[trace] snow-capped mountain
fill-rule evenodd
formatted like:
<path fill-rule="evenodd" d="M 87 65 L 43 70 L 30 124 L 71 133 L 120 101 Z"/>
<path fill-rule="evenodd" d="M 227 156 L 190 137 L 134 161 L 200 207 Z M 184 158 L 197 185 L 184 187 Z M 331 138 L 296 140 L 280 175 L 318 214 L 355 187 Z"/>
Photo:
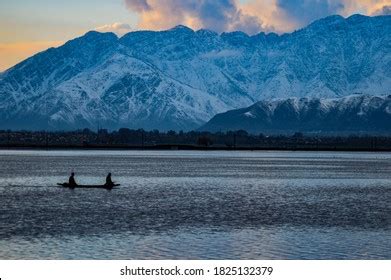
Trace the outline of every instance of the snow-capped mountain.
<path fill-rule="evenodd" d="M 269 101 L 261 101 L 247 108 L 229 111 L 215 116 L 207 124 L 200 128 L 200 130 L 213 132 L 222 131 L 230 131 L 245 130 L 252 133 L 272 133 L 307 132 L 325 133 L 332 132 L 360 132 L 369 133 L 373 132 L 382 133 L 391 133 L 391 96 L 352 95 L 346 97 L 333 99 L 305 98 L 276 99 Z"/>
<path fill-rule="evenodd" d="M 28 59 L 0 74 L 0 128 L 25 129 L 70 129 L 103 126 L 113 129 L 122 127 L 169 130 L 190 130 L 198 127 L 215 115 L 233 109 L 242 108 L 264 99 L 295 97 L 321 97 L 334 98 L 349 95 L 355 92 L 380 95 L 391 93 L 391 16 L 368 17 L 356 15 L 346 19 L 339 16 L 332 16 L 315 22 L 300 31 L 282 35 L 261 33 L 252 37 L 240 32 L 218 34 L 208 30 L 195 31 L 183 26 L 160 32 L 146 31 L 131 32 L 120 38 L 112 33 L 90 32 L 57 48 L 52 48 Z"/>

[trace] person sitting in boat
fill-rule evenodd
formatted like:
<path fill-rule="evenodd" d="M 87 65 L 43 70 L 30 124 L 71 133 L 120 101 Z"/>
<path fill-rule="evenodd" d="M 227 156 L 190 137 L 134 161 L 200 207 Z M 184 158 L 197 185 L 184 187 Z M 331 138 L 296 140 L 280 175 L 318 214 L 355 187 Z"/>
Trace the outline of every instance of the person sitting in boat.
<path fill-rule="evenodd" d="M 72 172 L 70 177 L 69 178 L 69 185 L 72 187 L 77 186 L 77 184 L 74 178 L 74 174 L 75 176 L 74 172 Z"/>
<path fill-rule="evenodd" d="M 109 173 L 106 178 L 106 181 L 105 185 L 108 186 L 113 186 L 114 184 L 114 183 L 111 178 L 111 173 Z"/>

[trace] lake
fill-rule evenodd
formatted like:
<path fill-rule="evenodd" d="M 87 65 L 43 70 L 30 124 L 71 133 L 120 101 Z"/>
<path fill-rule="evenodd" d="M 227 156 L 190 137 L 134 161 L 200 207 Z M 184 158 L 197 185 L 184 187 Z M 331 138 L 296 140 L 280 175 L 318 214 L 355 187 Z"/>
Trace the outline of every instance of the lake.
<path fill-rule="evenodd" d="M 280 152 L 118 151 L 25 151 L 1 150 L 0 155 L 0 259 L 391 259 L 391 153 Z M 76 181 L 80 184 L 103 184 L 108 171 L 113 173 L 113 180 L 122 185 L 110 191 L 102 189 L 65 189 L 55 184 L 67 181 L 72 170 L 76 173 Z"/>

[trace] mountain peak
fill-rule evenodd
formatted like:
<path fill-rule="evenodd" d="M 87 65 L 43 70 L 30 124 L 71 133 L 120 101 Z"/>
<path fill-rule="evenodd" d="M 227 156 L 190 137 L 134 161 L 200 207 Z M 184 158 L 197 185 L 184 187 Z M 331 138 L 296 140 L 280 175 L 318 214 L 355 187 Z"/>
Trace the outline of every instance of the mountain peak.
<path fill-rule="evenodd" d="M 351 20 L 364 20 L 369 18 L 371 17 L 360 14 L 354 14 L 350 16 L 346 19 Z"/>
<path fill-rule="evenodd" d="M 320 19 L 316 20 L 313 22 L 308 26 L 309 28 L 314 27 L 332 26 L 338 24 L 345 21 L 345 19 L 343 16 L 339 15 L 333 15 Z M 303 29 L 308 29 L 306 28 L 305 28 Z"/>
<path fill-rule="evenodd" d="M 370 17 L 363 15 L 359 14 L 356 14 L 352 15 L 346 19 L 346 21 L 351 23 L 358 24 L 364 22 L 369 18 L 370 18 Z"/>
<path fill-rule="evenodd" d="M 84 36 L 81 37 L 90 38 L 109 38 L 118 39 L 118 37 L 115 33 L 111 32 L 101 32 L 93 30 L 92 31 L 88 31 Z"/>
<path fill-rule="evenodd" d="M 236 37 L 249 38 L 250 36 L 246 33 L 242 31 L 234 31 L 230 32 L 226 32 L 222 33 L 222 36 L 232 37 Z"/>
<path fill-rule="evenodd" d="M 195 32 L 199 35 L 206 36 L 219 36 L 217 35 L 219 34 L 214 31 L 207 29 L 200 29 L 197 31 Z"/>
<path fill-rule="evenodd" d="M 181 31 L 190 32 L 194 32 L 194 30 L 184 25 L 178 25 L 170 29 L 168 30 L 170 31 Z"/>

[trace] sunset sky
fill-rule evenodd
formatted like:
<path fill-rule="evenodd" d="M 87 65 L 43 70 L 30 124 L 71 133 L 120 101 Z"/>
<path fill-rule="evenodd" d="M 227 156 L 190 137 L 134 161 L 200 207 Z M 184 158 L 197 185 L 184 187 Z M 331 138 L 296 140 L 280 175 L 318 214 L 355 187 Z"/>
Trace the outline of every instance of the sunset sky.
<path fill-rule="evenodd" d="M 345 16 L 357 13 L 368 15 L 389 15 L 391 11 L 391 0 L 259 0 L 66 0 L 0 0 L 0 71 L 3 71 L 35 53 L 53 46 L 59 46 L 68 40 L 84 34 L 89 30 L 112 31 L 122 35 L 133 30 L 146 29 L 160 30 L 169 28 L 179 24 L 184 24 L 194 29 L 207 28 L 219 32 L 239 30 L 252 34 L 262 31 L 282 33 L 291 31 L 306 25 L 314 20 L 333 14 L 339 14 Z"/>

